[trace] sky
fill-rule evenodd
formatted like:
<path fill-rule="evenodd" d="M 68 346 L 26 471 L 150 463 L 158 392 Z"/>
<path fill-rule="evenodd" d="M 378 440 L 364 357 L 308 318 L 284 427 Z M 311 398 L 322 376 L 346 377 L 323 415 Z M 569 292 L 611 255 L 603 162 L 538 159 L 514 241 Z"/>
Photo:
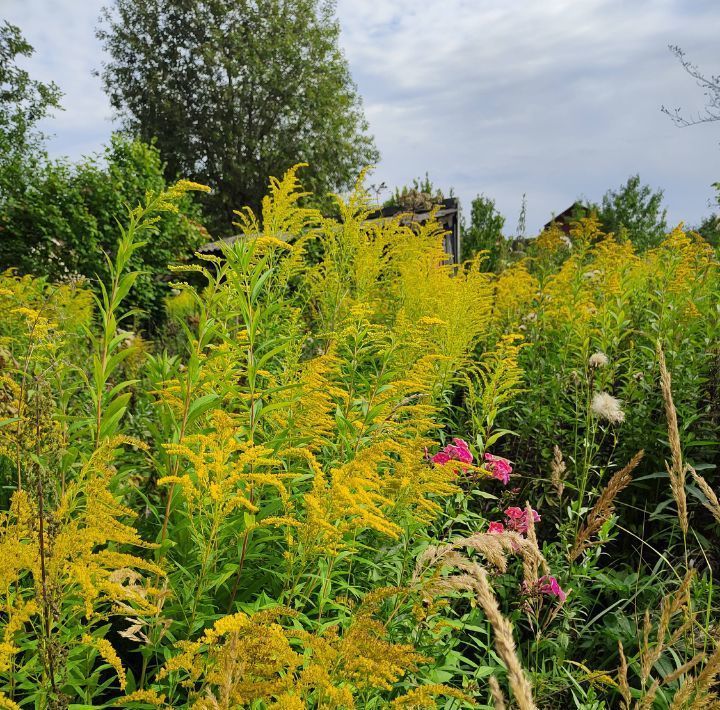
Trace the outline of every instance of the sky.
<path fill-rule="evenodd" d="M 395 0 L 337 0 L 342 45 L 382 157 L 369 182 L 404 186 L 427 172 L 435 186 L 458 195 L 467 217 L 472 199 L 481 193 L 493 198 L 506 220 L 508 234 L 515 231 L 524 193 L 527 201 L 527 234 L 537 232 L 547 220 L 579 198 L 599 201 L 608 188 L 616 189 L 637 172 L 644 182 L 664 190 L 669 222 L 695 225 L 711 211 L 712 183 L 720 180 L 720 122 L 678 129 L 659 109 L 681 107 L 689 114 L 703 110 L 703 94 L 668 49 L 668 44 L 679 45 L 706 74 L 720 74 L 720 46 L 717 42 L 720 4 L 715 0 Z M 0 0 L 0 18 L 19 25 L 37 52 L 25 65 L 36 79 L 55 82 L 64 90 L 63 110 L 41 126 L 51 137 L 50 154 L 74 158 L 100 151 L 113 129 L 112 112 L 94 71 L 102 67 L 103 51 L 93 32 L 104 0 Z"/>

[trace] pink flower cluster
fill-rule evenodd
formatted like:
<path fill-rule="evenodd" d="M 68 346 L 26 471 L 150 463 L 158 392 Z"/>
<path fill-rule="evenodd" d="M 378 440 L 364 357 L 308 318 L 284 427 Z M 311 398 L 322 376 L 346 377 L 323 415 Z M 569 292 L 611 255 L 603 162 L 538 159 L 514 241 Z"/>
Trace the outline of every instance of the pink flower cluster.
<path fill-rule="evenodd" d="M 544 575 L 531 585 L 523 582 L 522 589 L 522 593 L 528 596 L 548 596 L 557 598 L 561 604 L 567 599 L 567 593 L 563 590 L 555 577 L 551 575 Z"/>
<path fill-rule="evenodd" d="M 527 518 L 527 511 L 518 507 L 510 507 L 505 510 L 506 522 L 508 529 L 523 534 L 527 533 L 529 522 Z M 532 518 L 535 523 L 539 522 L 541 518 L 537 512 L 532 508 Z"/>
<path fill-rule="evenodd" d="M 544 574 L 530 589 L 525 582 L 522 586 L 523 593 L 527 595 L 543 595 L 556 597 L 561 603 L 566 600 L 567 595 L 554 576 Z M 527 511 L 517 507 L 509 507 L 505 511 L 507 530 L 513 531 L 523 534 L 527 532 L 528 526 Z M 489 522 L 488 534 L 503 534 L 506 530 L 506 526 L 502 522 Z M 540 522 L 540 515 L 532 508 L 531 511 L 534 522 Z"/>
<path fill-rule="evenodd" d="M 440 451 L 433 456 L 431 460 L 435 464 L 442 465 L 454 460 L 469 464 L 473 462 L 473 455 L 469 449 L 468 445 L 463 439 L 457 438 L 453 438 L 452 443 L 447 445 Z"/>
<path fill-rule="evenodd" d="M 505 511 L 507 530 L 514 531 L 524 535 L 528 529 L 527 511 L 518 507 L 508 507 Z M 500 522 L 491 522 L 488 529 L 488 533 L 492 533 L 497 534 L 505 532 L 506 526 Z M 532 509 L 533 522 L 539 522 L 541 518 L 536 511 Z"/>
<path fill-rule="evenodd" d="M 538 591 L 542 594 L 557 597 L 561 603 L 565 601 L 568 596 L 560 586 L 556 578 L 550 575 L 546 575 L 538 579 Z"/>
<path fill-rule="evenodd" d="M 504 458 L 488 453 L 484 453 L 485 464 L 485 468 L 492 473 L 493 477 L 499 480 L 506 486 L 509 482 L 511 473 L 513 469 L 510 461 Z"/>

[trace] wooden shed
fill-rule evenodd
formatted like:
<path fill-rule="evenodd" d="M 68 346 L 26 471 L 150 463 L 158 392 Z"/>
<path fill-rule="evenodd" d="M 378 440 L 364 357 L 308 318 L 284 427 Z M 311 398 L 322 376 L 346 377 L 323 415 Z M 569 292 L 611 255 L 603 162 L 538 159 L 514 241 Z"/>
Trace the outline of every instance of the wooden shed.
<path fill-rule="evenodd" d="M 434 216 L 446 231 L 444 239 L 444 246 L 446 253 L 450 255 L 452 263 L 460 263 L 461 257 L 460 212 L 459 200 L 455 197 L 449 197 L 437 203 L 438 209 Z M 400 213 L 408 215 L 402 221 L 407 224 L 416 223 L 422 225 L 431 217 L 431 210 L 426 208 L 411 210 L 407 208 L 393 205 L 378 210 L 369 216 L 369 221 L 380 219 L 386 219 L 394 217 Z"/>

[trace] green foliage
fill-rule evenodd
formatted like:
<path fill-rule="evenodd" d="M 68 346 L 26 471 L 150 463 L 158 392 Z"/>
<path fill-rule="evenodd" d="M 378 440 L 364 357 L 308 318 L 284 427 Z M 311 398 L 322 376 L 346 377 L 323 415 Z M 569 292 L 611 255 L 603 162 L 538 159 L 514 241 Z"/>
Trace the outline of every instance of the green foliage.
<path fill-rule="evenodd" d="M 720 248 L 720 214 L 714 213 L 704 219 L 697 228 L 697 231 L 706 241 L 717 249 Z M 716 204 L 720 208 L 720 183 L 714 183 L 713 186 L 716 191 Z"/>
<path fill-rule="evenodd" d="M 0 263 L 7 267 L 14 267 L 21 273 L 42 274 L 55 281 L 84 277 L 95 286 L 109 277 L 107 255 L 114 255 L 118 247 L 118 215 L 122 226 L 127 225 L 125 205 L 143 201 L 148 192 L 161 193 L 166 187 L 161 159 L 157 147 L 115 135 L 102 156 L 87 158 L 78 163 L 42 160 L 34 168 L 17 175 L 11 164 L 0 163 L 0 176 L 13 177 L 0 204 L 2 235 L 0 242 Z M 198 223 L 200 212 L 189 196 L 181 200 L 181 212 L 166 215 L 148 247 L 133 256 L 131 267 L 139 271 L 137 287 L 130 296 L 130 304 L 144 313 L 137 316 L 144 327 L 153 328 L 164 320 L 164 299 L 169 292 L 166 275 L 168 264 L 188 259 L 198 245 L 208 238 Z"/>
<path fill-rule="evenodd" d="M 501 259 L 506 250 L 505 239 L 502 232 L 506 218 L 497 211 L 494 200 L 483 195 L 479 195 L 471 202 L 470 224 L 462 229 L 462 254 L 464 259 L 472 258 L 476 254 L 481 251 L 487 252 L 485 267 L 490 271 L 495 271 L 499 267 Z"/>
<path fill-rule="evenodd" d="M 0 514 L 0 627 L 0 703 L 14 709 L 17 703 L 152 704 L 200 708 L 213 699 L 223 708 L 383 707 L 388 705 L 432 707 L 445 694 L 467 706 L 459 651 L 433 653 L 441 637 L 454 647 L 437 611 L 416 616 L 427 580 L 413 578 L 414 562 L 448 499 L 459 493 L 454 466 L 436 466 L 427 460 L 452 383 L 469 367 L 469 353 L 489 318 L 487 276 L 468 266 L 461 274 L 445 263 L 440 226 L 430 223 L 416 231 L 398 221 L 369 225 L 370 201 L 361 189 L 336 204 L 342 219 L 331 220 L 299 204 L 303 197 L 293 169 L 282 181 L 273 180 L 260 214 L 239 213 L 242 236 L 219 257 L 209 256 L 175 271 L 201 277 L 201 287 L 178 282 L 173 311 L 178 317 L 180 353 L 144 356 L 122 327 L 133 312 L 126 310 L 140 274 L 132 265 L 161 230 L 160 212 L 172 218 L 189 184 L 149 195 L 127 215 L 95 305 L 96 323 L 67 326 L 41 298 L 42 287 L 26 277 L 0 278 L 0 329 L 3 358 L 0 376 L 0 453 L 8 463 L 0 472 L 9 495 Z M 322 247 L 313 259 L 305 250 L 316 240 Z"/>
<path fill-rule="evenodd" d="M 31 56 L 34 50 L 23 37 L 19 28 L 4 21 L 0 27 L 0 245 L 6 240 L 6 211 L 14 193 L 30 174 L 35 173 L 45 157 L 42 147 L 42 136 L 36 129 L 36 124 L 54 109 L 58 109 L 61 94 L 57 86 L 32 79 L 28 72 L 17 65 L 22 58 Z M 0 258 L 0 266 L 6 268 L 13 264 Z M 39 274 L 43 270 L 34 270 Z"/>
<path fill-rule="evenodd" d="M 193 0 L 180 4 L 167 1 L 148 3 L 141 0 L 117 0 L 107 12 L 98 33 L 110 57 L 101 74 L 113 107 L 119 112 L 128 131 L 148 142 L 155 138 L 166 162 L 166 177 L 188 176 L 215 188 L 206 203 L 213 231 L 228 232 L 233 210 L 248 205 L 257 210 L 267 187 L 267 175 L 283 173 L 290 165 L 303 161 L 312 164 L 306 182 L 322 202 L 327 192 L 351 186 L 360 169 L 378 159 L 348 67 L 338 44 L 339 30 L 332 1 L 322 0 L 278 1 Z"/>
<path fill-rule="evenodd" d="M 438 223 L 408 226 L 399 217 L 370 222 L 372 199 L 360 188 L 336 203 L 337 219 L 308 207 L 295 168 L 271 185 L 260 212 L 238 212 L 240 237 L 216 255 L 172 268 L 178 279 L 167 302 L 175 327 L 171 353 L 124 330 L 141 276 L 136 265 L 196 184 L 184 182 L 147 196 L 125 215 L 98 295 L 77 284 L 5 273 L 0 281 L 0 707 L 176 707 L 273 710 L 490 707 L 502 703 L 529 710 L 714 707 L 718 662 L 715 542 L 720 515 L 715 499 L 718 428 L 717 352 L 720 264 L 709 244 L 677 228 L 649 251 L 603 234 L 594 215 L 579 220 L 568 235 L 553 227 L 535 239 L 529 256 L 494 273 L 481 272 L 478 260 L 448 265 Z M 668 481 L 677 467 L 687 474 L 679 488 Z M 617 473 L 642 446 L 630 472 Z"/>
<path fill-rule="evenodd" d="M 605 231 L 627 238 L 640 250 L 656 246 L 659 244 L 667 230 L 666 211 L 662 206 L 663 190 L 653 191 L 649 185 L 641 184 L 639 174 L 629 178 L 625 185 L 616 190 L 608 190 L 602 200 L 602 205 L 597 212 Z"/>

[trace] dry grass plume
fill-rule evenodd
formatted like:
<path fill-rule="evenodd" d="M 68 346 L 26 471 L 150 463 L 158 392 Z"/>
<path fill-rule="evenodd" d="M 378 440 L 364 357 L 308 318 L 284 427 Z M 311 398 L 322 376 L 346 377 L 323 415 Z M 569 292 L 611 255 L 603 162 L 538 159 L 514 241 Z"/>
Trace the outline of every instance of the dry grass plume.
<path fill-rule="evenodd" d="M 660 371 L 660 382 L 664 403 L 668 429 L 668 435 L 671 452 L 671 465 L 666 462 L 666 466 L 670 480 L 671 491 L 676 502 L 679 522 L 684 535 L 688 533 L 688 518 L 685 485 L 686 470 L 683 464 L 676 408 L 673 401 L 671 375 L 667 368 L 661 342 L 659 340 L 656 347 Z"/>
<path fill-rule="evenodd" d="M 640 450 L 624 468 L 616 472 L 605 487 L 595 504 L 587 516 L 585 523 L 576 536 L 573 546 L 567 556 L 571 563 L 596 543 L 590 540 L 599 531 L 602 526 L 612 515 L 614 511 L 614 502 L 617 495 L 632 482 L 632 473 L 644 456 L 644 451 Z"/>

